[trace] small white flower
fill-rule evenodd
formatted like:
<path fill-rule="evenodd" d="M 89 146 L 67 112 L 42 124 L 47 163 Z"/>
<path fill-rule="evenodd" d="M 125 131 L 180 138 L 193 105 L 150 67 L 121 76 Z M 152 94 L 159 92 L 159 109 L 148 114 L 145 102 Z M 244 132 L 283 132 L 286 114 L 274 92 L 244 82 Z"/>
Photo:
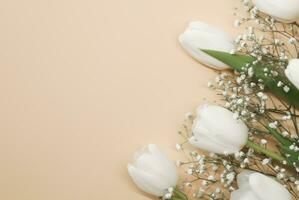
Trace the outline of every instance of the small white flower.
<path fill-rule="evenodd" d="M 286 84 L 283 88 L 283 90 L 287 93 L 288 93 L 290 89 Z"/>
<path fill-rule="evenodd" d="M 190 167 L 187 171 L 188 176 L 189 175 L 192 175 L 193 173 L 193 169 L 190 169 Z"/>
<path fill-rule="evenodd" d="M 253 77 L 254 73 L 254 71 L 253 67 L 249 67 L 251 68 L 248 68 L 248 73 L 249 77 Z"/>
<path fill-rule="evenodd" d="M 251 161 L 247 158 L 246 158 L 243 160 L 244 164 L 249 164 L 250 162 Z"/>
<path fill-rule="evenodd" d="M 268 141 L 264 139 L 260 139 L 262 140 L 260 141 L 262 145 L 264 145 L 268 143 Z"/>
<path fill-rule="evenodd" d="M 276 175 L 277 179 L 281 179 L 280 180 L 286 177 L 285 176 L 283 173 L 279 173 Z"/>
<path fill-rule="evenodd" d="M 207 186 L 208 184 L 209 183 L 205 180 L 203 180 L 202 183 L 203 186 Z"/>
<path fill-rule="evenodd" d="M 277 45 L 281 44 L 280 43 L 280 40 L 278 39 L 274 39 L 274 43 Z"/>
<path fill-rule="evenodd" d="M 164 199 L 171 199 L 172 195 L 172 193 L 168 193 L 164 195 Z"/>
<path fill-rule="evenodd" d="M 169 193 L 173 193 L 174 189 L 173 187 L 169 187 L 168 190 Z"/>
<path fill-rule="evenodd" d="M 277 87 L 279 87 L 283 86 L 283 82 L 281 81 L 280 80 L 277 84 Z"/>
<path fill-rule="evenodd" d="M 282 115 L 282 120 L 287 121 L 285 120 L 290 120 L 291 119 L 291 115 L 284 115 L 283 117 Z"/>
<path fill-rule="evenodd" d="M 278 122 L 276 121 L 269 123 L 269 127 L 273 129 L 276 129 L 278 124 Z"/>
<path fill-rule="evenodd" d="M 197 161 L 202 160 L 203 157 L 201 155 L 197 155 L 196 158 L 196 160 L 199 160 Z"/>
<path fill-rule="evenodd" d="M 242 110 L 241 113 L 242 116 L 244 116 L 248 113 L 247 112 L 246 110 Z"/>
<path fill-rule="evenodd" d="M 264 72 L 268 72 L 268 68 L 264 68 L 263 70 Z"/>
<path fill-rule="evenodd" d="M 215 177 L 213 175 L 209 175 L 211 176 L 208 176 L 208 180 L 213 181 L 215 181 Z"/>
<path fill-rule="evenodd" d="M 187 182 L 186 181 L 185 186 L 190 187 L 193 185 L 189 182 Z"/>
<path fill-rule="evenodd" d="M 236 103 L 238 104 L 242 104 L 243 103 L 243 99 L 238 99 Z"/>
<path fill-rule="evenodd" d="M 234 26 L 237 27 L 239 27 L 241 23 L 240 22 L 239 20 L 235 20 L 234 22 Z"/>
<path fill-rule="evenodd" d="M 289 145 L 289 149 L 294 150 L 295 149 L 295 145 L 294 144 L 290 146 Z"/>
<path fill-rule="evenodd" d="M 257 96 L 261 98 L 264 94 L 262 93 L 264 92 L 259 92 L 258 91 Z"/>
<path fill-rule="evenodd" d="M 262 165 L 266 165 L 270 163 L 271 160 L 268 158 L 266 158 L 262 160 Z"/>
<path fill-rule="evenodd" d="M 179 160 L 176 161 L 176 166 L 179 167 L 183 164 L 183 162 Z"/>
<path fill-rule="evenodd" d="M 182 148 L 181 144 L 176 144 L 176 150 L 178 151 L 182 149 Z"/>
<path fill-rule="evenodd" d="M 239 113 L 238 112 L 234 112 L 232 117 L 233 117 L 234 120 L 237 120 L 239 117 Z"/>
<path fill-rule="evenodd" d="M 291 44 L 295 44 L 296 40 L 294 37 L 291 37 L 288 42 Z"/>
<path fill-rule="evenodd" d="M 284 137 L 288 136 L 290 134 L 286 131 L 283 131 L 282 134 Z"/>
<path fill-rule="evenodd" d="M 226 178 L 230 184 L 234 179 L 235 177 L 235 173 L 233 172 L 231 172 L 227 174 L 226 177 Z"/>
<path fill-rule="evenodd" d="M 187 119 L 191 119 L 193 116 L 192 112 L 189 112 L 185 114 L 185 118 Z"/>

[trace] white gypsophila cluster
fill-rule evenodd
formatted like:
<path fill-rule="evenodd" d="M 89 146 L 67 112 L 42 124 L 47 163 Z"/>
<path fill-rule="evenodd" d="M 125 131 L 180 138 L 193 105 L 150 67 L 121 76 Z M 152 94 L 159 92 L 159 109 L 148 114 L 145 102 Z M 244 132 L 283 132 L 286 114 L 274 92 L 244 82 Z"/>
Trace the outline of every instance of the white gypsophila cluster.
<path fill-rule="evenodd" d="M 283 104 L 276 105 L 274 97 L 268 96 L 264 89 L 263 84 L 254 82 L 248 75 L 244 73 L 232 75 L 222 71 L 216 78 L 214 83 L 208 83 L 209 87 L 218 91 L 218 94 L 222 96 L 225 101 L 225 106 L 233 112 L 235 117 L 241 119 L 247 124 L 251 131 L 251 133 L 256 133 L 260 136 L 267 135 L 267 127 L 268 127 L 281 133 L 282 137 L 290 138 L 294 140 L 294 143 L 290 144 L 288 148 L 296 152 L 299 152 L 298 143 L 297 120 L 297 115 L 293 113 L 293 111 L 283 109 Z M 266 137 L 259 140 L 267 141 Z M 289 132 L 296 132 L 290 136 Z M 289 128 L 292 123 L 293 128 Z M 286 154 L 287 158 L 290 155 Z"/>
<path fill-rule="evenodd" d="M 284 74 L 285 69 L 288 64 L 288 60 L 299 57 L 299 25 L 294 22 L 292 23 L 284 23 L 274 18 L 259 11 L 250 0 L 241 0 L 247 12 L 241 16 L 235 12 L 235 14 L 239 19 L 236 20 L 235 25 L 245 27 L 245 32 L 235 38 L 235 44 L 237 45 L 236 52 L 254 57 L 255 61 L 247 66 L 246 67 L 248 77 L 252 77 L 255 72 L 249 65 L 255 65 L 268 66 L 258 71 L 266 77 L 273 77 L 273 79 L 280 74 Z M 283 103 L 277 106 L 277 102 L 282 100 L 276 99 L 270 103 L 262 92 L 257 93 L 259 98 L 266 101 L 265 102 L 261 101 L 259 104 L 259 110 L 263 115 L 268 117 L 268 121 L 264 123 L 272 129 L 278 130 L 283 137 L 291 137 L 295 141 L 291 144 L 288 144 L 288 148 L 296 152 L 299 144 L 298 139 L 298 127 L 296 109 Z M 275 83 L 278 88 L 282 88 L 285 93 L 290 92 L 291 88 L 283 79 Z M 293 164 L 297 171 L 299 163 L 297 159 Z M 242 86 L 248 88 L 248 84 L 244 83 Z M 288 157 L 291 155 L 287 154 L 285 155 Z M 269 104 L 273 105 L 269 108 Z M 258 80 L 257 85 L 261 80 Z M 254 85 L 256 83 L 249 83 Z"/>
<path fill-rule="evenodd" d="M 255 27 L 250 26 L 246 27 L 246 31 L 243 35 L 239 35 L 234 41 L 238 47 L 236 51 L 242 54 L 249 55 L 255 58 L 254 62 L 246 64 L 243 69 L 243 72 L 234 74 L 229 81 L 223 80 L 227 73 L 223 73 L 216 77 L 216 86 L 221 89 L 221 93 L 224 97 L 226 101 L 225 106 L 234 112 L 236 118 L 240 118 L 244 121 L 256 122 L 256 115 L 263 115 L 271 116 L 261 125 L 268 126 L 273 129 L 281 128 L 281 135 L 285 137 L 292 136 L 296 141 L 298 137 L 298 131 L 296 119 L 297 117 L 295 109 L 290 112 L 291 107 L 281 104 L 278 108 L 273 105 L 269 109 L 269 100 L 264 88 L 263 79 L 253 80 L 252 78 L 256 72 L 253 68 L 258 64 L 266 64 L 263 69 L 259 69 L 258 73 L 262 73 L 265 77 L 274 78 L 285 69 L 289 57 L 294 57 L 298 56 L 298 25 L 292 24 L 283 24 L 270 17 L 261 17 L 257 9 L 253 7 L 247 0 L 244 5 L 248 7 L 249 17 L 237 20 L 239 26 L 243 23 L 257 23 Z M 289 93 L 291 87 L 282 81 L 277 81 L 277 87 L 283 88 L 283 92 Z M 288 124 L 288 121 L 292 121 L 295 129 L 295 134 L 289 135 L 288 131 L 284 124 Z M 281 118 L 280 122 L 275 120 L 274 114 L 279 114 Z M 292 148 L 298 147 L 298 141 L 288 147 Z M 298 163 L 294 163 L 294 167 L 298 167 Z M 287 45 L 284 40 L 290 41 Z M 273 33 L 267 36 L 267 32 Z M 209 83 L 210 88 L 214 85 Z M 266 113 L 271 111 L 271 115 Z"/>
<path fill-rule="evenodd" d="M 210 83 L 209 87 L 218 91 L 220 96 L 222 96 L 225 101 L 225 107 L 234 112 L 234 117 L 242 120 L 247 123 L 255 123 L 259 115 L 264 113 L 266 109 L 266 102 L 268 99 L 267 93 L 264 93 L 264 84 L 260 83 L 253 82 L 248 74 L 244 73 L 239 73 L 235 72 L 235 74 L 229 74 L 225 72 L 221 72 L 216 78 L 214 83 Z"/>
<path fill-rule="evenodd" d="M 233 187 L 232 185 L 235 179 L 235 175 L 234 168 L 229 161 L 221 158 L 214 154 L 205 155 L 198 152 L 192 151 L 189 152 L 190 160 L 185 162 L 178 160 L 179 166 L 183 168 L 186 175 L 186 177 L 183 183 L 183 187 L 187 190 L 191 191 L 193 197 L 198 199 L 205 198 L 213 200 L 220 199 L 227 199 L 228 190 L 232 191 Z"/>
<path fill-rule="evenodd" d="M 295 176 L 287 170 L 284 165 L 277 165 L 276 162 L 272 162 L 272 159 L 259 154 L 256 154 L 253 149 L 249 148 L 238 152 L 233 155 L 219 155 L 212 153 L 206 153 L 199 151 L 191 151 L 185 146 L 189 144 L 185 141 L 176 145 L 178 151 L 186 153 L 189 159 L 187 161 L 177 160 L 177 167 L 181 168 L 186 175 L 182 183 L 181 187 L 188 191 L 189 189 L 191 191 L 192 195 L 195 199 L 200 199 L 204 198 L 213 200 L 220 199 L 224 200 L 229 199 L 229 194 L 236 189 L 236 177 L 242 170 L 247 169 L 259 172 L 274 177 L 289 190 L 293 192 L 293 195 L 297 195 L 299 190 L 299 181 L 298 176 Z M 186 140 L 192 133 L 190 127 L 194 118 L 192 114 L 188 113 L 186 121 L 183 125 L 182 130 L 178 133 Z M 266 148 L 268 144 L 268 140 L 264 139 L 260 139 L 260 144 Z"/>
<path fill-rule="evenodd" d="M 215 89 L 225 102 L 225 107 L 234 112 L 234 118 L 243 120 L 248 126 L 251 134 L 250 138 L 256 141 L 259 141 L 260 145 L 266 147 L 270 138 L 268 128 L 284 137 L 292 139 L 293 143 L 285 146 L 294 152 L 298 152 L 298 125 L 297 120 L 298 116 L 295 109 L 285 104 L 278 99 L 268 94 L 262 79 L 255 80 L 253 74 L 257 72 L 252 68 L 261 63 L 266 63 L 266 67 L 257 71 L 267 77 L 277 77 L 279 73 L 283 72 L 287 64 L 289 58 L 298 57 L 298 25 L 292 24 L 284 26 L 273 18 L 269 17 L 262 17 L 257 9 L 248 1 L 243 2 L 248 9 L 249 17 L 239 19 L 234 22 L 237 27 L 245 23 L 252 23 L 254 26 L 247 26 L 244 34 L 237 36 L 235 42 L 237 46 L 236 51 L 230 53 L 234 54 L 238 52 L 242 54 L 249 55 L 255 58 L 255 61 L 246 65 L 241 72 L 234 72 L 234 74 L 223 72 L 216 77 L 214 82 L 209 82 L 208 87 Z M 279 171 L 275 171 L 275 177 L 287 185 L 293 185 L 289 188 L 295 187 L 298 191 L 298 175 L 292 176 L 286 174 L 284 168 L 287 162 L 286 160 L 281 163 L 282 167 Z M 239 163 L 241 168 L 246 168 L 252 165 L 252 160 L 242 152 L 234 157 Z M 266 157 L 256 161 L 262 166 L 272 166 L 272 160 Z M 282 81 L 278 81 L 276 87 L 281 87 L 286 94 L 290 91 L 290 87 Z M 298 173 L 298 162 L 294 162 L 293 165 Z M 293 155 L 285 152 L 284 156 L 289 157 Z M 259 33 L 269 33 L 273 33 L 268 36 L 264 34 L 257 35 Z M 298 193 L 294 192 L 295 197 Z"/>
<path fill-rule="evenodd" d="M 299 54 L 299 26 L 295 23 L 289 23 L 287 24 L 279 21 L 270 16 L 264 14 L 257 9 L 250 1 L 246 0 L 247 1 L 242 0 L 244 7 L 247 12 L 240 16 L 238 12 L 233 13 L 239 18 L 233 23 L 238 27 L 244 25 L 245 27 L 245 32 L 242 34 L 236 37 L 235 42 L 237 46 L 236 51 L 255 57 L 257 61 L 266 60 L 268 64 L 273 63 L 279 70 L 282 67 L 286 67 L 288 60 L 292 58 L 297 58 Z"/>
<path fill-rule="evenodd" d="M 299 26 L 295 23 L 284 23 L 259 11 L 257 7 L 252 4 L 251 0 L 241 0 L 246 12 L 241 15 L 237 8 L 234 14 L 237 18 L 234 22 L 234 27 L 243 27 L 245 31 L 234 39 L 235 48 L 230 51 L 231 54 L 238 54 L 250 56 L 254 59 L 246 64 L 240 71 L 228 72 L 221 72 L 216 76 L 215 80 L 208 83 L 208 87 L 216 91 L 224 102 L 224 107 L 233 112 L 233 118 L 244 122 L 247 126 L 249 130 L 249 140 L 254 142 L 264 149 L 270 149 L 279 153 L 278 144 L 273 134 L 293 142 L 284 144 L 284 152 L 280 152 L 287 159 L 279 161 L 275 160 L 250 148 L 243 148 L 238 152 L 231 155 L 226 154 L 222 155 L 211 153 L 206 153 L 199 150 L 190 150 L 189 139 L 192 135 L 192 123 L 196 116 L 191 113 L 186 114 L 187 119 L 179 133 L 184 139 L 184 141 L 176 145 L 176 149 L 187 154 L 187 161 L 177 160 L 177 165 L 186 175 L 180 186 L 191 193 L 194 199 L 198 199 L 223 200 L 230 199 L 230 193 L 237 189 L 236 178 L 239 173 L 246 169 L 264 174 L 274 178 L 284 186 L 292 195 L 295 199 L 299 199 L 299 157 L 294 161 L 294 152 L 299 152 L 299 129 L 297 120 L 299 116 L 293 106 L 290 106 L 278 98 L 268 93 L 264 79 L 260 78 L 257 79 L 256 73 L 259 73 L 260 77 L 266 77 L 273 80 L 284 73 L 290 59 L 299 57 Z M 289 93 L 292 89 L 288 82 L 283 79 L 273 83 L 284 92 Z M 288 166 L 291 161 L 294 168 Z"/>

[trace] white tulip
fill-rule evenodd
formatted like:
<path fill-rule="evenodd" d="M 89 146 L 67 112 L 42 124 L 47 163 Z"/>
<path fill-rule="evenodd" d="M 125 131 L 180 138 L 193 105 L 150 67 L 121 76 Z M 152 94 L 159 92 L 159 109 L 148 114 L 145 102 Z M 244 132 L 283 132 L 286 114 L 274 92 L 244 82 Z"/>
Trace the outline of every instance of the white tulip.
<path fill-rule="evenodd" d="M 294 59 L 290 60 L 288 65 L 286 69 L 285 70 L 285 74 L 291 83 L 293 83 L 297 88 L 298 90 L 299 88 L 299 59 Z"/>
<path fill-rule="evenodd" d="M 230 200 L 291 200 L 292 198 L 290 194 L 287 189 L 286 189 L 279 183 L 271 178 L 264 175 L 263 174 L 251 171 L 246 170 L 242 172 L 237 176 L 237 181 L 239 188 L 239 189 L 232 192 Z"/>
<path fill-rule="evenodd" d="M 289 23 L 294 22 L 299 19 L 299 1 L 297 0 L 252 0 L 253 4 L 261 11 L 265 13 L 270 15 L 280 21 L 286 22 Z"/>
<path fill-rule="evenodd" d="M 153 144 L 149 144 L 142 152 L 136 155 L 136 159 L 134 164 L 128 164 L 128 171 L 135 184 L 142 190 L 150 194 L 157 196 L 163 196 L 169 193 L 167 189 L 175 187 L 178 180 L 178 175 L 175 164 L 167 158 L 167 156 L 161 152 L 157 146 Z"/>
<path fill-rule="evenodd" d="M 198 21 L 194 21 L 189 23 L 188 27 L 186 29 L 179 37 L 179 41 L 183 48 L 194 58 L 200 62 L 212 68 L 220 70 L 224 69 L 229 68 L 226 64 L 212 57 L 200 50 L 201 49 L 207 49 L 221 51 L 226 52 L 230 52 L 235 50 L 233 37 L 222 31 L 208 24 Z"/>
<path fill-rule="evenodd" d="M 234 114 L 230 111 L 222 107 L 214 105 L 210 105 L 206 104 L 197 108 L 197 116 L 193 122 L 193 128 L 192 126 L 193 136 L 189 140 L 190 143 L 196 146 L 201 149 L 211 152 L 222 154 L 230 154 L 238 152 L 246 143 L 248 138 L 248 129 L 246 125 L 240 120 L 234 119 Z"/>

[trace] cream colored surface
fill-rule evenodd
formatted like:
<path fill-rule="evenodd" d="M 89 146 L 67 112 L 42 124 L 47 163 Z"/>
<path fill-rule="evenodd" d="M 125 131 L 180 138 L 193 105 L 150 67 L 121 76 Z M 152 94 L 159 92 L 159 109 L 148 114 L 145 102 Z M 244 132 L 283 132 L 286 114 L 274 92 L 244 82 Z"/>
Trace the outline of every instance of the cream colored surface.
<path fill-rule="evenodd" d="M 0 113 L 0 200 L 83 200 L 150 199 L 136 189 L 126 172 L 126 163 L 130 161 L 134 151 L 145 144 L 152 142 L 160 146 L 175 159 L 174 145 L 179 138 L 176 132 L 185 114 L 207 98 L 215 98 L 215 94 L 206 87 L 206 82 L 214 77 L 214 72 L 202 66 L 185 54 L 178 44 L 177 38 L 190 20 L 203 20 L 229 31 L 233 30 L 232 23 L 233 19 L 232 12 L 238 0 L 121 0 L 25 0 L 1 0 L 0 5 Z"/>

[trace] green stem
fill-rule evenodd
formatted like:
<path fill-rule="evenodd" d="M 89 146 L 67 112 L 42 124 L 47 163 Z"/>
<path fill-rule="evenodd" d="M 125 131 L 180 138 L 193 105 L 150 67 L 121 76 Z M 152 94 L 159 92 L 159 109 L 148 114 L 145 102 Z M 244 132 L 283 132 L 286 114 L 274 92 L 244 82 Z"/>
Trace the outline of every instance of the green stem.
<path fill-rule="evenodd" d="M 173 192 L 173 196 L 172 196 L 171 200 L 188 200 L 188 197 L 176 187 Z"/>
<path fill-rule="evenodd" d="M 282 161 L 286 159 L 285 158 L 278 154 L 263 147 L 262 147 L 259 145 L 249 140 L 248 140 L 246 144 L 247 147 L 251 148 L 260 153 L 262 153 L 271 158 L 278 161 Z"/>

